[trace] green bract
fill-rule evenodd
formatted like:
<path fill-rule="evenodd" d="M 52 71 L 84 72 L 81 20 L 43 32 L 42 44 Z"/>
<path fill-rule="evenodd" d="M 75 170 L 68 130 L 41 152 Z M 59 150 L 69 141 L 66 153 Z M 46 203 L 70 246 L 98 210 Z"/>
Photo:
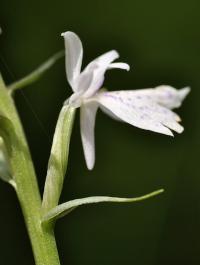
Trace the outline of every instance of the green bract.
<path fill-rule="evenodd" d="M 49 159 L 48 168 L 43 198 L 42 211 L 44 213 L 56 206 L 57 206 L 62 189 L 68 161 L 69 147 L 74 118 L 75 114 L 75 108 L 65 105 L 64 105 L 61 110 L 56 127 L 53 140 L 50 157 Z"/>
<path fill-rule="evenodd" d="M 54 221 L 66 215 L 73 210 L 79 206 L 83 205 L 101 203 L 109 202 L 114 203 L 127 203 L 138 202 L 143 200 L 148 199 L 161 193 L 165 190 L 161 189 L 160 190 L 144 195 L 139 197 L 131 198 L 121 198 L 117 197 L 101 196 L 95 196 L 72 200 L 65 203 L 59 205 L 51 210 L 45 215 L 44 216 L 42 220 L 44 222 L 50 221 Z"/>

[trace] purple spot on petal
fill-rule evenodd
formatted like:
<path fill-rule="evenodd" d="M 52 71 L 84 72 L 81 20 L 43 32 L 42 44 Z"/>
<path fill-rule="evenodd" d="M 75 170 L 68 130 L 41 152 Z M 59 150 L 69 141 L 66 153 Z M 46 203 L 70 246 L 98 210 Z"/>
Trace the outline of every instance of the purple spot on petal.
<path fill-rule="evenodd" d="M 172 99 L 173 96 L 171 92 L 167 91 L 169 92 L 166 93 L 168 98 L 171 99 Z"/>
<path fill-rule="evenodd" d="M 147 119 L 149 119 L 149 115 L 145 113 L 140 116 L 140 117 L 142 120 Z"/>
<path fill-rule="evenodd" d="M 119 98 L 114 95 L 108 94 L 110 93 L 105 93 L 104 95 L 109 98 L 111 98 L 117 100 Z"/>

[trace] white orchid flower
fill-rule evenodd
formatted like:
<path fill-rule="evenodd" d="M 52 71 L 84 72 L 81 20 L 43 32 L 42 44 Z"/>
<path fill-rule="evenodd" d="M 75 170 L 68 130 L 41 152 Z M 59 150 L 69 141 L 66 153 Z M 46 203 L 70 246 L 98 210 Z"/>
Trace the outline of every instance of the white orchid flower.
<path fill-rule="evenodd" d="M 180 106 L 183 100 L 191 89 L 187 87 L 180 90 L 177 90 L 170 86 L 161 86 L 153 88 L 139 90 L 117 91 L 109 92 L 100 90 L 103 84 L 105 72 L 110 69 L 117 68 L 123 69 L 128 71 L 130 68 L 128 64 L 124 63 L 113 63 L 120 55 L 114 50 L 110 51 L 102 55 L 87 65 L 85 69 L 81 72 L 81 68 L 83 55 L 83 49 L 82 44 L 78 36 L 74 33 L 69 31 L 61 34 L 65 39 L 66 60 L 66 72 L 68 81 L 71 86 L 74 93 L 66 102 L 75 108 L 80 107 L 81 111 L 80 119 L 81 135 L 84 153 L 87 166 L 90 170 L 94 167 L 95 159 L 95 153 L 94 132 L 96 112 L 99 107 L 107 114 L 114 118 L 128 123 L 139 128 L 173 136 L 171 129 L 181 134 L 183 127 L 177 122 L 180 122 L 180 117 L 170 110 Z"/>

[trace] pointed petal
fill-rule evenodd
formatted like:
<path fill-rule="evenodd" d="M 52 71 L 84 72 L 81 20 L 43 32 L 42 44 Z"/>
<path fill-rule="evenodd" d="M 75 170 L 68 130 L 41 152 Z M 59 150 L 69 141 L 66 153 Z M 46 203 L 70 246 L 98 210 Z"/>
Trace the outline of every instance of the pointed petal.
<path fill-rule="evenodd" d="M 106 92 L 98 93 L 96 100 L 105 108 L 112 112 L 116 116 L 122 120 L 132 125 L 146 130 L 150 130 L 156 132 L 168 135 L 173 135 L 169 128 L 179 133 L 183 132 L 183 127 L 177 123 L 178 117 L 175 113 L 168 109 L 164 107 L 159 105 L 155 102 L 150 99 L 147 99 L 145 95 L 142 96 L 141 93 L 137 94 L 138 93 L 130 93 L 134 91 L 120 91 L 116 92 Z"/>
<path fill-rule="evenodd" d="M 131 90 L 126 91 L 127 95 L 129 95 L 129 97 L 141 96 L 146 99 L 154 101 L 163 106 L 167 108 L 172 109 L 180 107 L 182 102 L 188 94 L 190 92 L 190 88 L 188 87 L 183 88 L 178 90 L 170 86 L 163 85 L 154 88 Z"/>
<path fill-rule="evenodd" d="M 183 88 L 178 90 L 170 86 L 164 85 L 154 88 L 144 89 L 134 90 L 130 90 L 126 91 L 127 96 L 131 98 L 132 97 L 140 97 L 147 100 L 151 100 L 167 108 L 171 109 L 180 107 L 182 102 L 190 91 L 190 88 L 188 87 Z"/>
<path fill-rule="evenodd" d="M 126 63 L 122 63 L 118 62 L 119 63 L 113 63 L 109 65 L 108 69 L 115 69 L 116 68 L 125 70 L 129 71 L 130 70 L 130 66 Z"/>
<path fill-rule="evenodd" d="M 90 96 L 95 94 L 98 89 L 101 88 L 102 85 L 104 81 L 104 77 L 105 73 L 109 66 L 113 61 L 119 57 L 119 54 L 114 50 L 112 50 L 100 56 L 91 62 L 84 70 L 82 74 L 90 72 L 94 73 L 93 74 L 93 79 L 84 96 L 86 97 L 90 97 Z"/>
<path fill-rule="evenodd" d="M 108 52 L 103 54 L 95 59 L 90 63 L 89 63 L 85 69 L 87 71 L 93 69 L 97 67 L 104 67 L 102 68 L 106 67 L 107 68 L 109 64 L 113 63 L 112 62 L 118 58 L 119 58 L 119 55 L 117 51 L 113 50 L 112 50 Z"/>
<path fill-rule="evenodd" d="M 93 169 L 95 161 L 95 150 L 94 133 L 95 123 L 96 113 L 98 108 L 98 104 L 95 102 L 91 102 L 89 103 L 84 104 L 81 106 L 80 121 L 81 133 L 81 137 L 82 141 L 84 154 L 87 166 L 89 170 Z"/>
<path fill-rule="evenodd" d="M 78 36 L 75 33 L 68 31 L 61 34 L 61 36 L 63 36 L 65 41 L 66 61 L 66 70 L 67 78 L 69 83 L 72 87 L 73 91 L 75 91 L 74 88 L 74 84 L 77 77 L 79 76 L 81 68 L 83 55 L 83 50 L 81 41 Z"/>
<path fill-rule="evenodd" d="M 188 87 L 182 88 L 184 89 L 177 90 L 171 86 L 163 85 L 155 88 L 155 93 L 157 97 L 157 102 L 162 105 L 166 107 L 171 109 L 180 107 L 183 101 L 190 91 L 190 88 Z"/>

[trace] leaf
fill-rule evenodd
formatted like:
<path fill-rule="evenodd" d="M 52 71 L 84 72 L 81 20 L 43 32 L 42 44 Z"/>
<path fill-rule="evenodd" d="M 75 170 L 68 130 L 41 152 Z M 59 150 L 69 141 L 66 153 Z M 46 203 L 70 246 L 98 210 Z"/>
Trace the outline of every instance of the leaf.
<path fill-rule="evenodd" d="M 44 63 L 35 70 L 23 78 L 15 82 L 8 86 L 8 89 L 12 92 L 16 90 L 24 87 L 36 81 L 49 69 L 54 65 L 57 61 L 58 60 L 64 56 L 64 51 L 61 51 L 55 54 L 51 57 Z"/>
<path fill-rule="evenodd" d="M 71 135 L 73 124 L 75 113 L 75 108 L 71 107 L 68 105 L 64 105 L 60 113 L 57 123 L 54 135 L 48 166 L 47 175 L 45 185 L 42 205 L 42 209 L 43 213 L 47 212 L 54 207 L 57 206 L 62 189 L 65 175 L 68 162 L 69 148 Z"/>
<path fill-rule="evenodd" d="M 133 198 L 121 198 L 117 197 L 99 196 L 89 197 L 78 199 L 72 200 L 57 206 L 48 212 L 42 219 L 43 222 L 54 221 L 66 215 L 73 210 L 79 206 L 83 205 L 90 204 L 105 202 L 127 203 L 133 202 L 137 202 L 150 198 L 159 194 L 163 192 L 165 190 L 161 189 L 139 197 Z"/>

